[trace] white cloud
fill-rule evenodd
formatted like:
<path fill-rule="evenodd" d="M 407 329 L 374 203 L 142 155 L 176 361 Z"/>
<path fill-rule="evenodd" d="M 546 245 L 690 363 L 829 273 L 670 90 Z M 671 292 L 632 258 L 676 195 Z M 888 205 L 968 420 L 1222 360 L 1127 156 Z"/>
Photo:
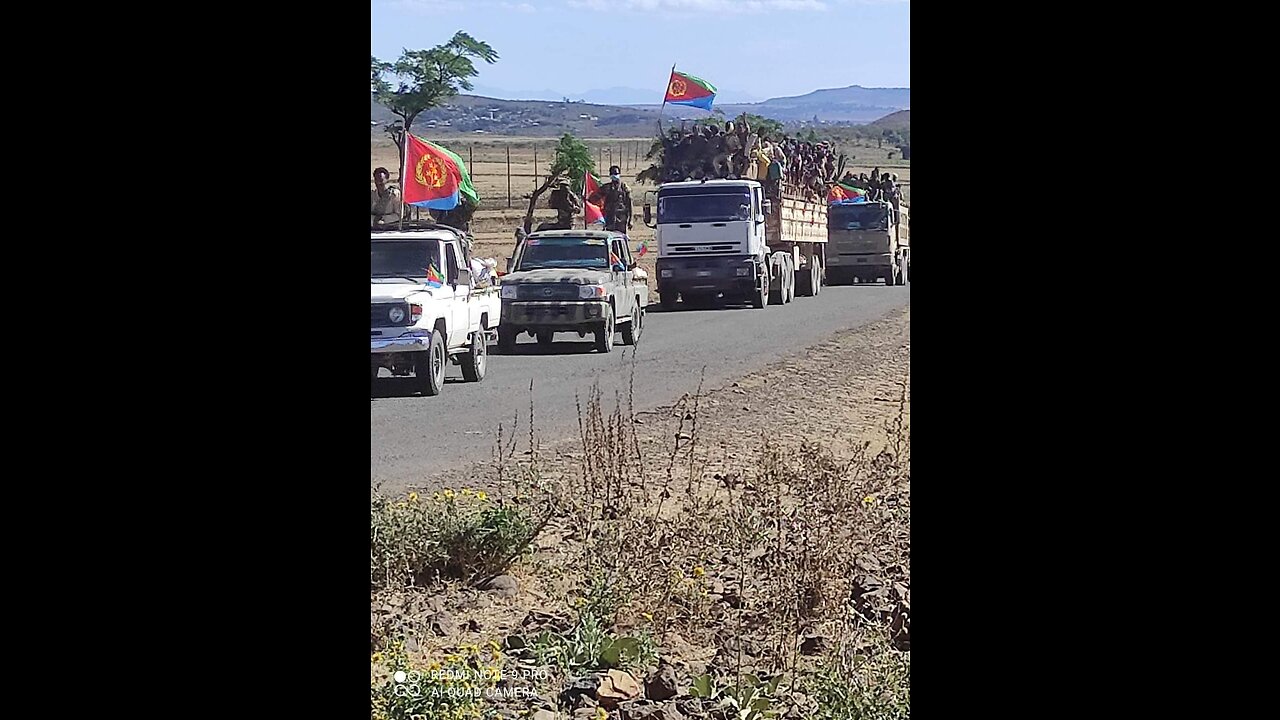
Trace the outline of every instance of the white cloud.
<path fill-rule="evenodd" d="M 818 0 L 568 0 L 571 6 L 596 10 L 618 10 L 694 12 L 735 13 L 760 13 L 774 11 L 797 11 L 801 10 L 824 11 L 828 9 L 829 3 Z"/>
<path fill-rule="evenodd" d="M 469 2 L 464 2 L 457 0 L 392 0 L 389 4 L 396 9 L 409 11 L 421 14 L 434 14 L 459 12 L 467 9 L 490 8 L 522 13 L 535 13 L 537 9 L 534 4 L 527 2 L 516 2 L 489 0 L 473 0 Z"/>

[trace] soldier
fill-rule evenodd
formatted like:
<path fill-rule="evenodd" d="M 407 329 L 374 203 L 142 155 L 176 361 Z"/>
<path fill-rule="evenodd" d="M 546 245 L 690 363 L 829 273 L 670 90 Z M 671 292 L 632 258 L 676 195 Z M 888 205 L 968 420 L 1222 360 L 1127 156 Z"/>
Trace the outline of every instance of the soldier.
<path fill-rule="evenodd" d="M 385 167 L 378 167 L 373 173 L 375 189 L 371 191 L 371 225 L 378 225 L 399 221 L 402 209 L 401 197 L 398 189 L 393 185 L 388 184 L 389 172 Z"/>
<path fill-rule="evenodd" d="M 573 228 L 573 216 L 583 210 L 581 198 L 574 193 L 570 187 L 567 179 L 561 178 L 556 183 L 549 200 L 549 206 L 557 211 L 557 220 L 553 223 L 543 223 L 537 227 L 537 231 Z"/>
<path fill-rule="evenodd" d="M 629 190 L 621 181 L 619 166 L 613 164 L 610 168 L 610 178 L 611 182 L 601 187 L 586 200 L 591 203 L 599 206 L 603 200 L 602 208 L 606 224 L 605 230 L 627 233 L 632 224 L 632 205 Z"/>

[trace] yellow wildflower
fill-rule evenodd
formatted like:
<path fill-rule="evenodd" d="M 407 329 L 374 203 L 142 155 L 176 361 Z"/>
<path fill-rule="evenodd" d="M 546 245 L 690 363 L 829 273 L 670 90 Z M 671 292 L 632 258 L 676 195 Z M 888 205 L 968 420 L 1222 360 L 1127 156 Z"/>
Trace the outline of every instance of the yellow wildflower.
<path fill-rule="evenodd" d="M 705 576 L 705 570 L 700 566 L 698 566 L 693 569 L 693 573 L 695 577 L 701 577 Z"/>
<path fill-rule="evenodd" d="M 652 613 L 642 613 L 642 616 L 647 620 L 651 622 L 653 621 L 653 617 L 654 617 Z"/>
<path fill-rule="evenodd" d="M 418 492 L 410 492 L 408 498 L 410 502 L 417 502 L 419 498 Z"/>
<path fill-rule="evenodd" d="M 874 504 L 876 500 L 874 496 L 868 496 L 864 498 L 863 502 L 868 505 Z"/>
<path fill-rule="evenodd" d="M 383 654 L 380 652 L 375 652 L 371 658 L 371 662 L 379 664 L 383 663 Z"/>
<path fill-rule="evenodd" d="M 477 491 L 476 496 L 481 502 L 487 500 L 487 494 L 483 491 Z"/>
<path fill-rule="evenodd" d="M 456 496 L 452 489 L 447 489 L 442 492 L 445 499 L 452 499 Z"/>
<path fill-rule="evenodd" d="M 607 720 L 608 716 L 608 712 L 601 707 L 597 707 L 593 720 Z"/>

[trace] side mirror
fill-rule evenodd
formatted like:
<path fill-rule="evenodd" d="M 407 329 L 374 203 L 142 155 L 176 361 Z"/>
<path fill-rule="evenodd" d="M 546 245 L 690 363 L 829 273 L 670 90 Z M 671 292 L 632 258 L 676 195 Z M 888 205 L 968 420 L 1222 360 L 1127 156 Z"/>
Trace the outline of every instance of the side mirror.
<path fill-rule="evenodd" d="M 763 204 L 763 208 L 765 215 L 772 214 L 772 202 L 769 200 L 765 200 Z"/>
<path fill-rule="evenodd" d="M 511 273 L 513 265 L 513 257 L 508 257 L 506 260 L 506 273 Z"/>
<path fill-rule="evenodd" d="M 460 284 L 470 286 L 472 278 L 470 270 L 468 269 L 456 268 L 453 274 L 454 276 L 452 283 L 455 287 Z"/>

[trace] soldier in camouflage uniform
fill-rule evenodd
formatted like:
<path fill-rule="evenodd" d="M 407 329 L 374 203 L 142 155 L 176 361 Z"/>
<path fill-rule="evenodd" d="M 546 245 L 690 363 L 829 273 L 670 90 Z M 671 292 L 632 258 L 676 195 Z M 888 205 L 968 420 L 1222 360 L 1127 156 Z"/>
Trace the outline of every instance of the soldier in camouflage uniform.
<path fill-rule="evenodd" d="M 610 168 L 610 176 L 611 182 L 601 187 L 586 200 L 594 205 L 599 205 L 603 201 L 602 208 L 606 224 L 605 230 L 627 233 L 632 224 L 632 205 L 629 190 L 621 181 L 619 166 L 613 164 Z"/>
<path fill-rule="evenodd" d="M 386 224 L 400 221 L 402 206 L 399 189 L 389 183 L 389 171 L 383 167 L 379 167 L 372 173 L 375 187 L 371 192 L 371 226 Z"/>

